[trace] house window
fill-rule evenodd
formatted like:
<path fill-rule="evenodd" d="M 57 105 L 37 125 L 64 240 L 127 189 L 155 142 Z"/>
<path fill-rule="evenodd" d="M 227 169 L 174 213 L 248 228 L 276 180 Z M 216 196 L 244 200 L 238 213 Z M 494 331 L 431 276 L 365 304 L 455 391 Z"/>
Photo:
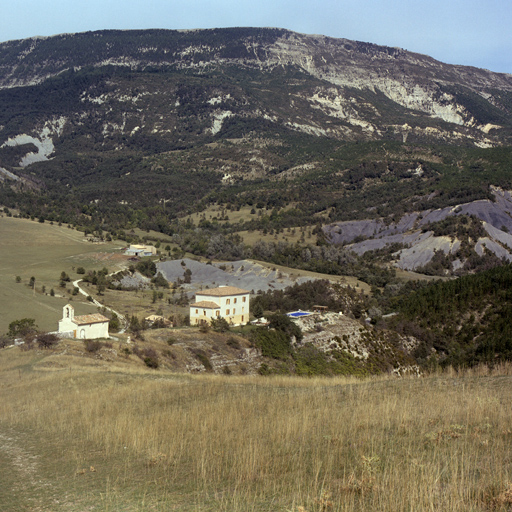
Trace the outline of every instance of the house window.
<path fill-rule="evenodd" d="M 238 303 L 237 302 L 237 298 L 234 298 L 234 304 Z"/>
<path fill-rule="evenodd" d="M 230 314 L 230 310 L 228 308 L 226 311 L 226 315 L 229 315 Z"/>
<path fill-rule="evenodd" d="M 242 315 L 241 318 L 241 322 L 245 321 L 244 320 L 244 315 Z"/>
<path fill-rule="evenodd" d="M 244 313 L 244 307 L 242 307 L 242 313 Z"/>
<path fill-rule="evenodd" d="M 198 313 L 198 309 L 195 310 L 196 316 Z"/>
<path fill-rule="evenodd" d="M 246 298 L 245 295 L 242 299 L 242 303 L 243 301 L 245 304 L 246 300 Z"/>
<path fill-rule="evenodd" d="M 237 314 L 236 313 L 236 309 L 234 307 L 233 309 L 233 315 Z"/>
<path fill-rule="evenodd" d="M 204 310 L 203 313 L 204 316 L 206 316 L 206 310 Z"/>
<path fill-rule="evenodd" d="M 220 311 L 216 311 L 216 317 L 219 317 L 220 315 Z"/>
<path fill-rule="evenodd" d="M 226 299 L 226 305 L 229 305 L 230 303 L 230 299 L 228 299 L 230 298 Z"/>

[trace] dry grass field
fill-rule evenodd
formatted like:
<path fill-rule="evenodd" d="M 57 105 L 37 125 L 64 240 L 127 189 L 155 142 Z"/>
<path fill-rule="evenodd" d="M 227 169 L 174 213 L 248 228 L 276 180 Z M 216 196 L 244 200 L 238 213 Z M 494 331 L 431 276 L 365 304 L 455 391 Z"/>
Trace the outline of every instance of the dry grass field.
<path fill-rule="evenodd" d="M 259 261 L 257 262 L 260 264 L 268 268 L 274 268 L 290 275 L 291 278 L 302 277 L 309 277 L 317 279 L 326 279 L 333 282 L 345 284 L 364 292 L 366 294 L 371 294 L 371 286 L 353 276 L 344 276 L 325 274 L 300 269 L 296 269 Z"/>
<path fill-rule="evenodd" d="M 64 270 L 73 280 L 79 277 L 74 270 L 78 265 L 90 269 L 100 269 L 106 266 L 111 271 L 125 264 L 124 260 L 116 260 L 113 256 L 122 245 L 118 242 L 95 244 L 87 241 L 82 233 L 66 227 L 1 216 L 0 224 L 0 333 L 5 333 L 11 321 L 25 317 L 34 318 L 40 329 L 53 330 L 57 328 L 57 321 L 62 317 L 62 308 L 69 298 L 59 297 L 65 293 L 59 287 L 60 274 Z M 74 304 L 77 314 L 94 313 L 94 308 L 77 297 Z M 36 290 L 29 288 L 28 284 L 31 277 L 35 278 Z M 53 287 L 56 297 L 50 297 L 50 291 Z M 17 275 L 21 278 L 21 282 L 16 282 Z M 43 285 L 46 291 L 42 293 Z"/>
<path fill-rule="evenodd" d="M 55 353 L 6 349 L 0 351 L 0 475 L 0 509 L 7 512 L 38 511 L 276 511 L 291 512 L 350 511 L 486 511 L 509 510 L 512 505 L 512 368 L 508 366 L 459 374 L 451 372 L 419 378 L 355 380 L 347 378 L 325 379 L 276 378 L 175 374 L 124 365 L 109 366 L 93 359 L 75 359 L 60 346 Z"/>
<path fill-rule="evenodd" d="M 241 231 L 237 233 L 242 237 L 245 244 L 253 246 L 252 245 L 260 240 L 267 242 L 284 242 L 292 244 L 300 242 L 315 245 L 318 238 L 311 232 L 313 228 L 302 228 L 298 227 L 296 228 L 291 228 L 288 232 L 288 228 L 284 228 L 282 232 L 278 233 L 270 233 L 264 234 L 262 230 L 248 231 Z"/>
<path fill-rule="evenodd" d="M 202 219 L 211 222 L 217 222 L 221 225 L 228 223 L 235 225 L 239 223 L 257 219 L 259 215 L 270 215 L 271 211 L 263 209 L 253 209 L 257 212 L 251 215 L 252 208 L 247 206 L 242 207 L 238 210 L 229 210 L 223 205 L 213 205 L 202 212 L 194 213 L 183 218 L 184 221 L 189 219 L 197 226 Z M 301 239 L 307 243 L 316 244 L 317 236 L 311 233 L 314 226 L 306 227 L 283 228 L 282 232 L 265 233 L 261 230 L 249 231 L 239 231 L 238 233 L 246 244 L 251 245 L 260 240 L 267 242 L 285 241 L 292 244 L 300 241 Z M 296 205 L 292 203 L 284 209 L 294 208 Z"/>
<path fill-rule="evenodd" d="M 207 221 L 214 221 L 216 218 L 220 224 L 224 224 L 228 222 L 235 224 L 241 221 L 250 221 L 255 215 L 250 215 L 251 207 L 246 206 L 242 207 L 238 211 L 234 210 L 227 210 L 224 205 L 210 205 L 208 208 L 201 212 L 197 212 L 184 217 L 183 220 L 185 221 L 189 219 L 196 225 L 203 219 Z M 261 211 L 265 213 L 265 210 Z"/>

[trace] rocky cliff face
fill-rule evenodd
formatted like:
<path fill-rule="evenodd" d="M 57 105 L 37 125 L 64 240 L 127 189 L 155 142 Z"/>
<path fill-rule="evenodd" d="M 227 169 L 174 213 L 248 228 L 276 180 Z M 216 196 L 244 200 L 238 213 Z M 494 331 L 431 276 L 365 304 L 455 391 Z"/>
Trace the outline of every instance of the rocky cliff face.
<path fill-rule="evenodd" d="M 222 136 L 224 125 L 248 120 L 274 124 L 295 131 L 343 140 L 374 140 L 386 138 L 405 141 L 439 141 L 488 147 L 510 140 L 512 120 L 512 76 L 469 67 L 447 65 L 428 57 L 403 50 L 341 39 L 299 34 L 279 29 L 219 29 L 190 31 L 106 31 L 13 41 L 0 44 L 0 84 L 5 100 L 27 101 L 27 92 L 55 84 L 72 92 L 67 99 L 66 118 L 71 127 L 87 122 L 87 111 L 94 107 L 94 116 L 103 118 L 102 135 L 121 134 L 125 136 L 148 133 L 168 140 L 177 131 L 181 140 L 185 139 L 187 126 L 195 135 Z M 53 98 L 55 113 L 62 112 L 63 98 Z M 197 78 L 195 86 L 183 80 L 176 84 L 176 76 Z M 38 124 L 55 120 L 46 109 L 46 119 L 39 115 Z M 2 138 L 15 129 L 3 120 L 9 129 L 0 131 Z M 100 70 L 108 70 L 109 78 L 99 79 Z"/>

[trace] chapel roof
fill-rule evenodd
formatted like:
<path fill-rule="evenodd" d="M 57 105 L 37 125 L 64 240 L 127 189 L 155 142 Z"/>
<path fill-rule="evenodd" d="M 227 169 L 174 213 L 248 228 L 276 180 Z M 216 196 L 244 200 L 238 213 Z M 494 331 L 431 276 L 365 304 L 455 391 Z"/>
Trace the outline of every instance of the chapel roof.
<path fill-rule="evenodd" d="M 79 316 L 75 316 L 72 320 L 75 324 L 80 325 L 90 324 L 97 323 L 109 322 L 108 318 L 98 313 L 94 314 L 84 315 Z"/>

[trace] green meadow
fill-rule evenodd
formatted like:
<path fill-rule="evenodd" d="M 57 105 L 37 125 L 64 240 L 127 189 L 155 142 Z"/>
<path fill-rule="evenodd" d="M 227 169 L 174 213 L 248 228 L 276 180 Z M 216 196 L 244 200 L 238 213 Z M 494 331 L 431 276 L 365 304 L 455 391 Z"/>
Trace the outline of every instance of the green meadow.
<path fill-rule="evenodd" d="M 2 216 L 0 222 L 0 333 L 5 333 L 11 321 L 23 318 L 34 318 L 40 330 L 55 330 L 62 313 L 62 308 L 71 297 L 67 291 L 73 289 L 70 281 L 64 289 L 59 287 L 59 283 L 61 272 L 66 272 L 72 280 L 79 279 L 75 268 L 82 266 L 87 269 L 99 269 L 106 267 L 111 271 L 118 269 L 124 264 L 124 260 L 117 257 L 122 242 L 96 243 L 88 242 L 83 233 L 67 227 Z M 96 308 L 85 301 L 83 296 L 75 296 L 73 302 L 77 315 L 95 312 Z M 30 277 L 35 277 L 35 289 L 29 287 Z M 54 290 L 55 296 L 51 296 L 50 289 Z"/>

